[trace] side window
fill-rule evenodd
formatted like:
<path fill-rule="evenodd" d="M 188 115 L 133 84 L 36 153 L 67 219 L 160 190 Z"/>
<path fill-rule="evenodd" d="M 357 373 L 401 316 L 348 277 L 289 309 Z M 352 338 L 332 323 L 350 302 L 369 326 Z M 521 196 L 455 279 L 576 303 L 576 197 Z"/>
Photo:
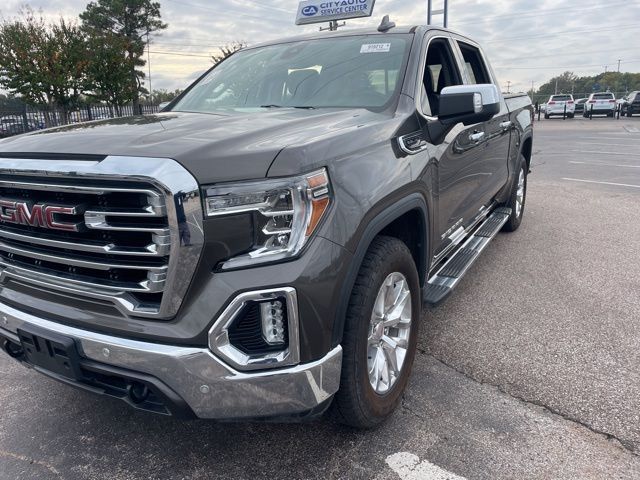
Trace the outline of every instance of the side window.
<path fill-rule="evenodd" d="M 473 85 L 474 84 L 487 84 L 492 83 L 490 76 L 479 49 L 470 45 L 461 42 L 457 42 L 462 53 L 465 64 L 466 71 Z"/>
<path fill-rule="evenodd" d="M 439 100 L 441 91 L 446 87 L 462 84 L 461 77 L 456 64 L 451 46 L 448 40 L 443 38 L 437 38 L 430 42 L 427 53 L 425 70 L 423 77 L 422 108 L 425 115 L 430 116 L 437 116 L 439 108 Z"/>

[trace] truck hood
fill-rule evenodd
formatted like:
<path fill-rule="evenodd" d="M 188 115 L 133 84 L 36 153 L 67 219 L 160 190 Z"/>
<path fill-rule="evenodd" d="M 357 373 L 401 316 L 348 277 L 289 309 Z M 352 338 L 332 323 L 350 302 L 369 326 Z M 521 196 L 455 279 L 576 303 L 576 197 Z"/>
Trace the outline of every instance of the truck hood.
<path fill-rule="evenodd" d="M 345 129 L 354 128 L 381 115 L 364 109 L 301 110 L 285 109 L 272 110 L 228 115 L 170 112 L 148 116 L 123 118 L 92 122 L 38 131 L 0 141 L 0 156 L 4 153 L 37 154 L 41 156 L 51 154 L 93 155 L 106 156 L 110 155 L 167 158 L 175 159 L 191 172 L 201 184 L 264 177 L 278 154 L 289 145 L 302 146 Z"/>

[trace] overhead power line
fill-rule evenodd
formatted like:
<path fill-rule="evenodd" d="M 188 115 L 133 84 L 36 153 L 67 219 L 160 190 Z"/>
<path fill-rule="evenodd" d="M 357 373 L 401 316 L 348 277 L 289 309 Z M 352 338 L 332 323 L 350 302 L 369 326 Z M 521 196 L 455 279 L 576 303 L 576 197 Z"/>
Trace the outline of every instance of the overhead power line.
<path fill-rule="evenodd" d="M 627 24 L 625 25 L 613 25 L 606 28 L 568 31 L 544 33 L 544 37 L 553 36 L 560 36 L 576 34 L 600 32 L 627 29 L 638 29 L 638 24 Z M 484 42 L 486 44 L 501 42 L 508 40 L 516 40 L 534 38 L 540 38 L 542 34 L 532 34 L 534 35 L 529 35 L 501 38 Z"/>
<path fill-rule="evenodd" d="M 598 67 L 602 67 L 602 62 L 597 64 L 591 64 L 569 65 L 562 65 L 534 66 L 521 67 L 503 66 L 496 66 L 495 69 L 514 70 L 527 70 L 531 69 L 535 70 L 540 69 L 576 69 Z M 621 64 L 631 64 L 640 63 L 640 59 L 634 59 L 636 60 L 621 61 Z M 615 62 L 611 62 L 613 63 L 617 62 L 617 59 Z"/>
<path fill-rule="evenodd" d="M 211 58 L 211 55 L 199 54 L 193 54 L 181 52 L 154 51 L 153 50 L 149 53 L 156 55 L 182 56 L 185 57 Z"/>
<path fill-rule="evenodd" d="M 565 11 L 573 11 L 576 15 L 588 10 L 603 8 L 608 8 L 618 6 L 629 6 L 630 2 L 626 0 L 625 2 L 605 3 L 601 3 L 589 5 L 581 5 L 578 10 L 574 7 L 563 7 L 547 9 L 537 9 L 534 11 L 527 13 L 517 13 L 498 15 L 490 15 L 480 18 L 475 17 L 471 20 L 465 21 L 463 16 L 462 22 L 455 22 L 454 26 L 461 25 L 474 24 L 480 22 L 492 21 L 496 19 L 515 17 L 518 18 L 544 17 L 549 13 Z"/>

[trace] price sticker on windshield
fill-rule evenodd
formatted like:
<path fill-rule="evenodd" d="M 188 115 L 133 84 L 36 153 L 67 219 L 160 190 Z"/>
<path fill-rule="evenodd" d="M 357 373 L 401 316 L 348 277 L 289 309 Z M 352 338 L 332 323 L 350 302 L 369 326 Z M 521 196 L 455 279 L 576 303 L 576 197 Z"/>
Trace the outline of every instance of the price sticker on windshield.
<path fill-rule="evenodd" d="M 361 47 L 360 53 L 385 53 L 390 52 L 391 44 L 389 43 L 380 43 L 376 44 L 366 44 Z"/>

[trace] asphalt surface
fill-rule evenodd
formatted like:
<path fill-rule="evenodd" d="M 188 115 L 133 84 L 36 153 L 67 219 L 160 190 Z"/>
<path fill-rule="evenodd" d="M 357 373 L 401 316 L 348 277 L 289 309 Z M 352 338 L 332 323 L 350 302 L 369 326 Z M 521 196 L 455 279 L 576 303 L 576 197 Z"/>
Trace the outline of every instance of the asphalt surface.
<path fill-rule="evenodd" d="M 451 298 L 440 308 L 425 312 L 413 376 L 401 409 L 381 429 L 360 433 L 323 420 L 301 425 L 221 424 L 204 421 L 184 422 L 133 411 L 113 400 L 95 397 L 53 382 L 0 356 L 0 479 L 175 479 L 246 478 L 503 479 L 565 479 L 640 478 L 640 253 L 640 118 L 615 120 L 598 118 L 574 120 L 554 119 L 537 123 L 533 165 L 524 224 L 516 234 L 500 234 L 470 271 Z"/>

